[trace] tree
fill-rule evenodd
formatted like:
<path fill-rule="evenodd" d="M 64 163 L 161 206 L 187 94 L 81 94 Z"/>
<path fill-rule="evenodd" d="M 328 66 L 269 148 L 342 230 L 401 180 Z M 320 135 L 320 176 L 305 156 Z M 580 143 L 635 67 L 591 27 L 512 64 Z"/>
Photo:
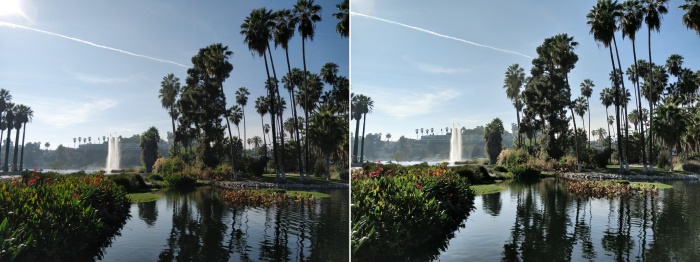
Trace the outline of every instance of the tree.
<path fill-rule="evenodd" d="M 391 139 L 392 135 L 389 133 L 387 133 L 386 136 L 387 141 L 389 141 Z"/>
<path fill-rule="evenodd" d="M 418 135 L 419 129 L 417 129 L 415 130 L 417 135 L 417 139 L 418 139 Z"/>
<path fill-rule="evenodd" d="M 583 116 L 584 116 L 587 111 L 589 107 L 589 105 L 585 97 L 580 97 L 574 100 L 574 112 L 581 117 L 583 124 L 583 128 L 585 131 L 585 120 Z"/>
<path fill-rule="evenodd" d="M 669 0 L 644 0 L 644 7 L 645 22 L 647 26 L 648 32 L 648 39 L 649 73 L 649 81 L 651 86 L 655 86 L 654 79 L 654 75 L 652 66 L 653 64 L 651 52 L 651 31 L 654 30 L 658 32 L 660 31 L 661 21 L 661 16 L 667 13 L 666 2 Z M 655 130 L 653 126 L 654 122 L 653 120 L 650 127 L 651 130 L 649 136 L 653 138 L 653 130 Z M 650 158 L 650 169 L 653 173 L 653 158 Z M 650 148 L 649 151 L 651 155 L 653 151 L 653 142 L 649 144 Z M 653 114 L 653 108 L 650 108 L 652 116 Z"/>
<path fill-rule="evenodd" d="M 485 126 L 484 130 L 483 137 L 486 142 L 486 146 L 485 149 L 486 153 L 489 158 L 492 165 L 496 163 L 497 158 L 499 154 L 502 150 L 502 136 L 505 131 L 502 121 L 498 118 L 495 118 L 489 123 Z"/>
<path fill-rule="evenodd" d="M 320 5 L 314 4 L 314 0 L 298 0 L 294 7 L 292 20 L 295 25 L 298 25 L 298 31 L 302 38 L 302 47 L 303 69 L 304 75 L 303 80 L 308 82 L 307 74 L 305 46 L 305 42 L 307 38 L 312 41 L 315 34 L 315 23 L 321 21 L 320 13 L 322 9 Z M 306 170 L 309 170 L 309 157 L 308 136 L 306 136 L 305 161 Z M 308 112 L 305 110 L 305 125 L 308 129 Z M 305 104 L 308 104 L 309 97 L 305 96 Z M 310 172 L 307 173 L 307 178 L 310 178 Z"/>
<path fill-rule="evenodd" d="M 634 61 L 633 70 L 628 69 L 627 74 L 629 75 L 635 89 L 637 110 L 642 110 L 641 99 L 641 91 L 639 85 L 639 75 L 640 77 L 639 66 L 637 65 L 636 48 L 635 42 L 636 38 L 636 32 L 641 29 L 643 18 L 644 18 L 643 7 L 640 1 L 636 0 L 629 0 L 624 2 L 622 6 L 623 12 L 620 22 L 620 26 L 622 30 L 622 34 L 623 40 L 626 36 L 631 40 L 633 49 L 633 57 Z M 642 153 L 643 171 L 647 172 L 647 165 L 645 141 L 644 124 L 640 125 L 641 145 Z"/>
<path fill-rule="evenodd" d="M 141 135 L 140 140 L 139 146 L 142 150 L 141 159 L 142 162 L 145 167 L 147 173 L 150 173 L 155 162 L 160 156 L 158 149 L 158 144 L 161 139 L 159 135 L 158 131 L 155 127 L 151 127 Z"/>
<path fill-rule="evenodd" d="M 326 166 L 326 179 L 330 181 L 330 157 L 339 147 L 347 131 L 347 126 L 340 116 L 334 115 L 332 111 L 325 108 L 319 112 L 313 115 L 310 120 L 311 124 L 308 135 L 315 146 L 325 158 Z"/>
<path fill-rule="evenodd" d="M 593 36 L 595 41 L 601 43 L 609 49 L 610 56 L 613 72 L 617 72 L 616 69 L 612 49 L 612 44 L 617 23 L 616 22 L 616 18 L 620 16 L 619 6 L 617 1 L 613 2 L 609 0 L 599 0 L 596 5 L 587 15 L 587 24 L 591 27 L 590 32 Z M 622 173 L 624 169 L 622 158 L 622 140 L 618 138 L 618 158 L 620 167 L 618 172 Z M 613 99 L 617 98 L 619 93 L 619 86 L 615 84 Z M 619 118 L 617 118 L 617 131 L 621 130 Z M 620 114 L 619 106 L 616 106 L 616 115 Z"/>
<path fill-rule="evenodd" d="M 638 110 L 637 112 L 636 108 L 629 113 L 628 117 L 627 117 L 631 124 L 634 126 L 635 130 L 637 130 L 640 120 L 640 115 Z"/>
<path fill-rule="evenodd" d="M 679 6 L 680 10 L 681 9 L 687 12 L 683 15 L 682 22 L 688 29 L 692 29 L 696 31 L 696 32 L 700 37 L 700 0 L 685 0 L 686 4 Z"/>
<path fill-rule="evenodd" d="M 336 32 L 340 34 L 342 38 L 343 37 L 349 38 L 350 27 L 349 22 L 350 18 L 349 13 L 349 0 L 344 0 L 343 2 L 337 5 L 338 13 L 333 14 L 334 17 L 339 20 L 336 27 Z"/>
<path fill-rule="evenodd" d="M 687 121 L 681 109 L 675 104 L 667 100 L 658 107 L 652 120 L 653 124 L 653 129 L 657 134 L 659 138 L 661 138 L 668 148 L 670 161 L 670 167 L 669 171 L 673 172 L 673 150 L 678 144 L 682 135 L 686 132 Z"/>
<path fill-rule="evenodd" d="M 2 133 L 4 133 L 4 129 L 8 129 L 9 124 L 7 121 L 6 114 L 2 115 L 4 112 L 5 114 L 8 107 L 12 105 L 11 104 L 12 97 L 8 90 L 4 89 L 0 89 L 0 124 L 0 140 L 2 140 Z M 2 144 L 0 141 L 0 153 Z M 10 144 L 8 143 L 5 145 L 7 146 Z M 9 139 L 9 134 L 8 136 L 8 141 Z M 7 162 L 6 160 L 5 163 Z"/>
<path fill-rule="evenodd" d="M 244 128 L 244 140 L 247 140 L 246 135 L 246 131 L 245 110 L 245 106 L 247 105 L 248 97 L 250 94 L 247 88 L 245 87 L 241 87 L 235 92 L 236 98 L 236 103 L 241 106 L 240 107 L 242 111 L 242 117 Z"/>
<path fill-rule="evenodd" d="M 590 116 L 590 98 L 593 92 L 593 87 L 595 87 L 591 79 L 586 79 L 580 84 L 581 90 L 581 95 L 586 98 L 587 109 L 589 118 L 589 128 L 588 130 L 589 134 L 589 138 L 588 140 L 590 141 L 591 130 L 590 125 L 591 125 Z M 590 147 L 590 142 L 589 145 Z"/>
<path fill-rule="evenodd" d="M 364 142 L 366 123 L 367 113 L 371 113 L 373 109 L 373 100 L 369 97 L 363 95 L 359 95 L 360 104 L 363 105 L 363 123 L 361 152 L 360 157 L 360 163 L 363 163 L 364 157 Z"/>
<path fill-rule="evenodd" d="M 240 139 L 240 130 L 239 125 L 243 117 L 243 113 L 241 108 L 237 105 L 233 105 L 229 110 L 228 115 L 230 121 L 234 123 L 234 125 L 236 125 L 238 132 L 238 136 Z"/>
<path fill-rule="evenodd" d="M 260 114 L 261 118 L 261 126 L 264 130 L 264 115 L 268 113 L 269 109 L 268 103 L 267 99 L 263 96 L 261 96 L 256 99 L 255 103 L 255 107 L 258 114 Z M 264 134 L 263 136 L 263 140 L 265 145 L 267 144 Z M 263 151 L 265 152 L 265 156 L 267 156 L 267 148 Z"/>
<path fill-rule="evenodd" d="M 7 126 L 8 132 L 6 140 L 5 157 L 3 169 L 4 173 L 9 171 L 9 149 L 11 132 L 14 127 L 15 115 L 13 111 L 14 104 L 8 103 L 6 108 L 5 111 L 5 115 Z"/>
<path fill-rule="evenodd" d="M 75 149 L 75 144 L 77 139 L 75 138 L 73 138 L 74 143 L 74 147 Z"/>
<path fill-rule="evenodd" d="M 176 77 L 171 73 L 164 77 L 161 83 L 161 88 L 159 91 L 159 97 L 161 100 L 162 107 L 167 110 L 171 118 L 173 132 L 174 134 L 176 130 L 175 125 L 175 121 L 177 117 L 177 112 L 175 106 L 177 100 L 180 92 L 180 79 Z M 177 152 L 177 150 L 174 151 Z"/>
<path fill-rule="evenodd" d="M 506 94 L 508 98 L 512 101 L 516 110 L 517 123 L 520 124 L 520 109 L 523 107 L 521 106 L 520 91 L 521 88 L 524 84 L 525 78 L 524 69 L 517 64 L 512 64 L 507 70 L 505 74 L 504 84 L 503 88 L 506 89 Z M 522 146 L 522 138 L 518 132 L 518 146 Z"/>
<path fill-rule="evenodd" d="M 47 150 L 50 146 L 50 143 L 48 142 L 47 141 L 44 145 Z"/>
<path fill-rule="evenodd" d="M 26 125 L 28 123 L 32 121 L 33 117 L 33 111 L 30 107 L 23 105 L 18 105 L 18 112 L 20 113 L 21 117 L 21 123 L 23 127 L 22 140 L 22 147 L 20 157 L 20 165 L 19 170 L 23 170 L 23 164 L 25 143 Z"/>

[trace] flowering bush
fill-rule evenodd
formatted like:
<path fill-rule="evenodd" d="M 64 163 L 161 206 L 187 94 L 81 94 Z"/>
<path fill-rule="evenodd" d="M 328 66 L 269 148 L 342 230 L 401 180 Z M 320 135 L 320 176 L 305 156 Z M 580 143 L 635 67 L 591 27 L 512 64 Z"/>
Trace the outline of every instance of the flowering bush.
<path fill-rule="evenodd" d="M 353 172 L 351 218 L 353 222 L 352 237 L 353 257 L 362 260 L 386 255 L 388 259 L 404 259 L 411 256 L 410 252 L 421 248 L 445 245 L 451 234 L 473 208 L 474 195 L 467 179 L 458 175 L 444 164 L 427 167 L 400 167 L 396 170 L 386 169 L 378 164 L 374 170 L 369 172 Z"/>
<path fill-rule="evenodd" d="M 85 176 L 65 176 L 43 179 L 39 176 L 0 182 L 0 212 L 8 221 L 0 235 L 22 231 L 16 242 L 22 244 L 24 240 L 32 239 L 18 255 L 18 260 L 37 261 L 61 261 L 73 259 L 79 254 L 95 257 L 101 255 L 100 247 L 104 247 L 124 224 L 129 216 L 130 203 L 122 189 L 101 174 Z M 4 261 L 5 248 L 3 245 L 3 252 L 0 252 L 0 261 Z"/>

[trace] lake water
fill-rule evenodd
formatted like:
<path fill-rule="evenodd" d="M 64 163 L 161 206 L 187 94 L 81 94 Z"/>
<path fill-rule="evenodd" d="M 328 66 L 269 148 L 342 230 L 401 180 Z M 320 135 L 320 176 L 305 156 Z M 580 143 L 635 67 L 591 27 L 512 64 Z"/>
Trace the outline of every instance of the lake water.
<path fill-rule="evenodd" d="M 671 182 L 673 189 L 660 190 L 659 195 L 652 197 L 634 197 L 630 199 L 602 199 L 578 198 L 568 194 L 563 186 L 563 180 L 546 179 L 536 183 L 528 184 L 513 182 L 503 184 L 509 189 L 500 193 L 478 196 L 474 199 L 476 208 L 465 221 L 465 227 L 456 231 L 446 250 L 440 252 L 438 261 L 700 261 L 700 182 Z"/>
<path fill-rule="evenodd" d="M 349 203 L 348 190 L 334 190 L 326 191 L 331 197 L 318 200 L 315 204 L 303 206 L 294 205 L 280 208 L 233 208 L 223 204 L 216 188 L 202 187 L 191 193 L 164 192 L 162 198 L 153 202 L 132 204 L 131 213 L 132 217 L 121 230 L 121 235 L 115 238 L 111 246 L 105 249 L 103 261 L 347 261 L 349 254 Z"/>

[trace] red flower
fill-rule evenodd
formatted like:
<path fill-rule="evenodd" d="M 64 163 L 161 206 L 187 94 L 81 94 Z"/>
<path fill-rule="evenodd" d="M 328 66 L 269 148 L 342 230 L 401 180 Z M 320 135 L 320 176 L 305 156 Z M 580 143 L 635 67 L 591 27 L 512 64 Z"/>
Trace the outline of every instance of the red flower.
<path fill-rule="evenodd" d="M 108 201 L 107 200 L 106 205 L 109 205 L 110 202 Z"/>
<path fill-rule="evenodd" d="M 79 197 L 78 193 L 74 193 L 74 195 L 73 193 L 74 197 L 79 198 Z"/>
<path fill-rule="evenodd" d="M 419 189 L 422 189 L 423 188 L 421 184 L 419 183 L 417 185 L 416 183 L 416 187 Z"/>
<path fill-rule="evenodd" d="M 449 196 L 452 197 L 453 194 L 451 192 Z"/>
<path fill-rule="evenodd" d="M 378 160 L 378 164 L 381 164 L 381 160 Z"/>

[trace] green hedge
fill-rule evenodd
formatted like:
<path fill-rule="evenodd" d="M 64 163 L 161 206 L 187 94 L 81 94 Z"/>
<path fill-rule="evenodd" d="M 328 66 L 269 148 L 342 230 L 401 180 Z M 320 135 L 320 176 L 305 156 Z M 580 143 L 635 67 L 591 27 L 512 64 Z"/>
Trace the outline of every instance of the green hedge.
<path fill-rule="evenodd" d="M 468 178 L 471 183 L 477 184 L 482 182 L 485 180 L 490 180 L 491 178 L 487 169 L 483 165 L 475 164 L 467 164 L 469 165 L 453 166 L 447 167 L 452 170 L 457 174 L 462 177 Z"/>
<path fill-rule="evenodd" d="M 541 175 L 541 171 L 537 168 L 532 166 L 526 165 L 518 165 L 513 167 L 512 166 L 509 170 L 509 171 L 513 176 L 514 179 L 522 180 L 526 180 L 539 179 Z"/>

